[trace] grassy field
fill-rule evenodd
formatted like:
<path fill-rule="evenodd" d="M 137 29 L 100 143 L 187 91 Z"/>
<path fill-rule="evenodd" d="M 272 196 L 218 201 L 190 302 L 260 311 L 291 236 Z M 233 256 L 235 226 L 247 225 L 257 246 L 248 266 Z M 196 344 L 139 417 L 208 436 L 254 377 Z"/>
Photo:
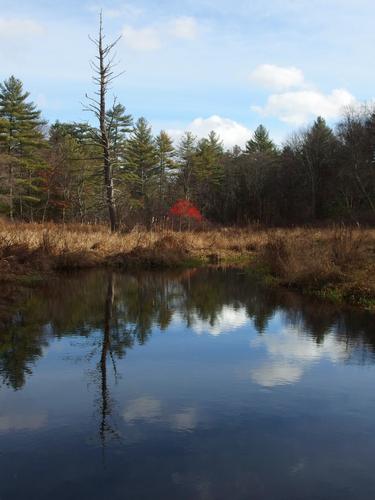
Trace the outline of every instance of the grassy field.
<path fill-rule="evenodd" d="M 375 306 L 375 230 L 342 227 L 318 229 L 302 228 L 269 230 L 257 228 L 240 229 L 228 228 L 203 232 L 148 232 L 139 228 L 127 233 L 111 233 L 106 227 L 92 225 L 12 224 L 6 221 L 0 221 L 0 280 L 2 284 L 32 284 L 51 272 L 102 266 L 125 268 L 153 268 L 204 265 L 234 265 L 246 268 L 255 276 L 271 284 L 291 287 L 330 300 L 346 302 L 370 308 Z"/>

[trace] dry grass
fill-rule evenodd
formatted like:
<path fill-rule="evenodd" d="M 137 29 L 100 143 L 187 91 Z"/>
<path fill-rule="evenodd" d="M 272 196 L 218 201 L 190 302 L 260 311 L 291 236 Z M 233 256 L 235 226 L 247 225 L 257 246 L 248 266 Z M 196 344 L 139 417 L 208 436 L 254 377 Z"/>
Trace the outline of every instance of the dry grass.
<path fill-rule="evenodd" d="M 197 262 L 210 264 L 225 263 L 248 265 L 250 261 L 256 260 L 264 270 L 275 277 L 282 284 L 320 291 L 340 289 L 345 298 L 352 296 L 358 303 L 363 299 L 367 302 L 375 300 L 375 230 L 341 228 L 309 229 L 305 228 L 268 230 L 258 228 L 238 229 L 232 228 L 199 232 L 148 232 L 142 229 L 136 229 L 131 232 L 111 234 L 107 227 L 85 225 L 25 224 L 0 221 L 0 278 L 3 282 L 21 274 L 63 269 L 74 269 L 104 265 L 127 267 L 135 266 L 150 267 L 169 267 Z"/>
<path fill-rule="evenodd" d="M 273 231 L 268 234 L 268 240 L 260 252 L 260 260 L 271 275 L 278 279 L 281 284 L 297 287 L 302 290 L 315 292 L 324 297 L 337 299 L 373 307 L 375 303 L 375 230 L 370 230 L 340 226 L 332 229 L 299 229 L 288 231 Z"/>
<path fill-rule="evenodd" d="M 150 232 L 140 229 L 136 229 L 128 233 L 111 233 L 106 227 L 85 225 L 25 224 L 20 223 L 12 224 L 5 221 L 0 221 L 0 268 L 6 270 L 18 264 L 24 265 L 33 262 L 45 267 L 60 268 L 81 268 L 107 264 L 130 265 L 134 263 L 147 264 L 174 265 L 182 260 L 196 259 L 209 262 L 215 255 L 218 260 L 236 259 L 239 255 L 251 255 L 265 240 L 265 233 L 231 229 L 203 232 Z"/>

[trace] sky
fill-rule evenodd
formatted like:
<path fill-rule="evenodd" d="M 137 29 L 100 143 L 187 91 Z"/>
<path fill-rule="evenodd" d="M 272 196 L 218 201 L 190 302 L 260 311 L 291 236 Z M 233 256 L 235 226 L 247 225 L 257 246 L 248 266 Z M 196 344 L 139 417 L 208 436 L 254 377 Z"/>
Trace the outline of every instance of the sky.
<path fill-rule="evenodd" d="M 305 127 L 321 114 L 332 126 L 346 107 L 374 101 L 375 93 L 375 67 L 371 56 L 375 41 L 375 0 L 238 0 L 234 1 L 222 0 L 141 0 L 125 2 L 121 0 L 0 0 L 0 79 L 4 80 L 13 74 L 24 82 L 24 86 L 49 121 L 92 121 L 91 117 L 84 110 L 85 94 L 94 92 L 89 62 L 95 55 L 95 49 L 88 37 L 97 33 L 99 10 L 103 10 L 105 32 L 108 40 L 122 35 L 117 48 L 118 69 L 126 71 L 113 84 L 112 92 L 135 118 L 145 116 L 152 124 L 154 132 L 165 129 L 176 139 L 187 129 L 201 137 L 213 129 L 218 133 L 226 146 L 243 145 L 260 122 L 268 128 L 273 139 L 280 144 L 294 131 Z"/>

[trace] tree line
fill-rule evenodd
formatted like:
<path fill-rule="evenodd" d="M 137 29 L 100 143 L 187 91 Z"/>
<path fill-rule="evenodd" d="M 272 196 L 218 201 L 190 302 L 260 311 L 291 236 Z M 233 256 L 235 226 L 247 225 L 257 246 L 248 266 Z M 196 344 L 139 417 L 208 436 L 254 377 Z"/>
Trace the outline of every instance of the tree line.
<path fill-rule="evenodd" d="M 46 123 L 19 79 L 12 76 L 0 84 L 0 210 L 12 220 L 69 222 L 102 222 L 108 220 L 108 200 L 111 195 L 116 224 L 130 228 L 136 224 L 150 226 L 165 223 L 170 208 L 177 199 L 188 199 L 197 206 L 207 221 L 214 224 L 243 225 L 255 222 L 272 225 L 319 223 L 335 220 L 375 223 L 375 109 L 370 107 L 348 110 L 334 128 L 329 127 L 323 118 L 319 117 L 308 127 L 295 133 L 280 148 L 273 142 L 264 126 L 259 126 L 244 148 L 237 146 L 227 151 L 216 132 L 212 132 L 205 138 L 198 138 L 188 131 L 175 143 L 165 130 L 154 136 L 150 125 L 145 118 L 133 119 L 121 103 L 115 101 L 111 107 L 97 110 L 100 126 L 95 127 L 89 123 Z M 103 181 L 103 142 L 111 176 Z"/>

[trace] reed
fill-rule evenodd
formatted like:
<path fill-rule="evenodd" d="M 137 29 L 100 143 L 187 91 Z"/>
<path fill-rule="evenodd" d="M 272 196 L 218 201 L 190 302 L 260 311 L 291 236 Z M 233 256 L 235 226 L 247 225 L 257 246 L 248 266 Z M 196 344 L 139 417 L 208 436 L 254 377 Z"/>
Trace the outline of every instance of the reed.
<path fill-rule="evenodd" d="M 251 266 L 255 263 L 282 285 L 329 294 L 327 290 L 340 290 L 340 296 L 370 303 L 375 299 L 375 230 L 350 227 L 267 229 L 256 226 L 242 229 L 234 228 L 223 228 L 197 232 L 147 231 L 140 227 L 128 232 L 111 233 L 106 226 L 70 224 L 72 225 L 11 223 L 5 220 L 0 220 L 0 281 L 10 281 L 20 274 L 61 270 L 79 269 L 98 266 L 135 267 L 172 267 L 199 263 L 203 264 Z"/>

